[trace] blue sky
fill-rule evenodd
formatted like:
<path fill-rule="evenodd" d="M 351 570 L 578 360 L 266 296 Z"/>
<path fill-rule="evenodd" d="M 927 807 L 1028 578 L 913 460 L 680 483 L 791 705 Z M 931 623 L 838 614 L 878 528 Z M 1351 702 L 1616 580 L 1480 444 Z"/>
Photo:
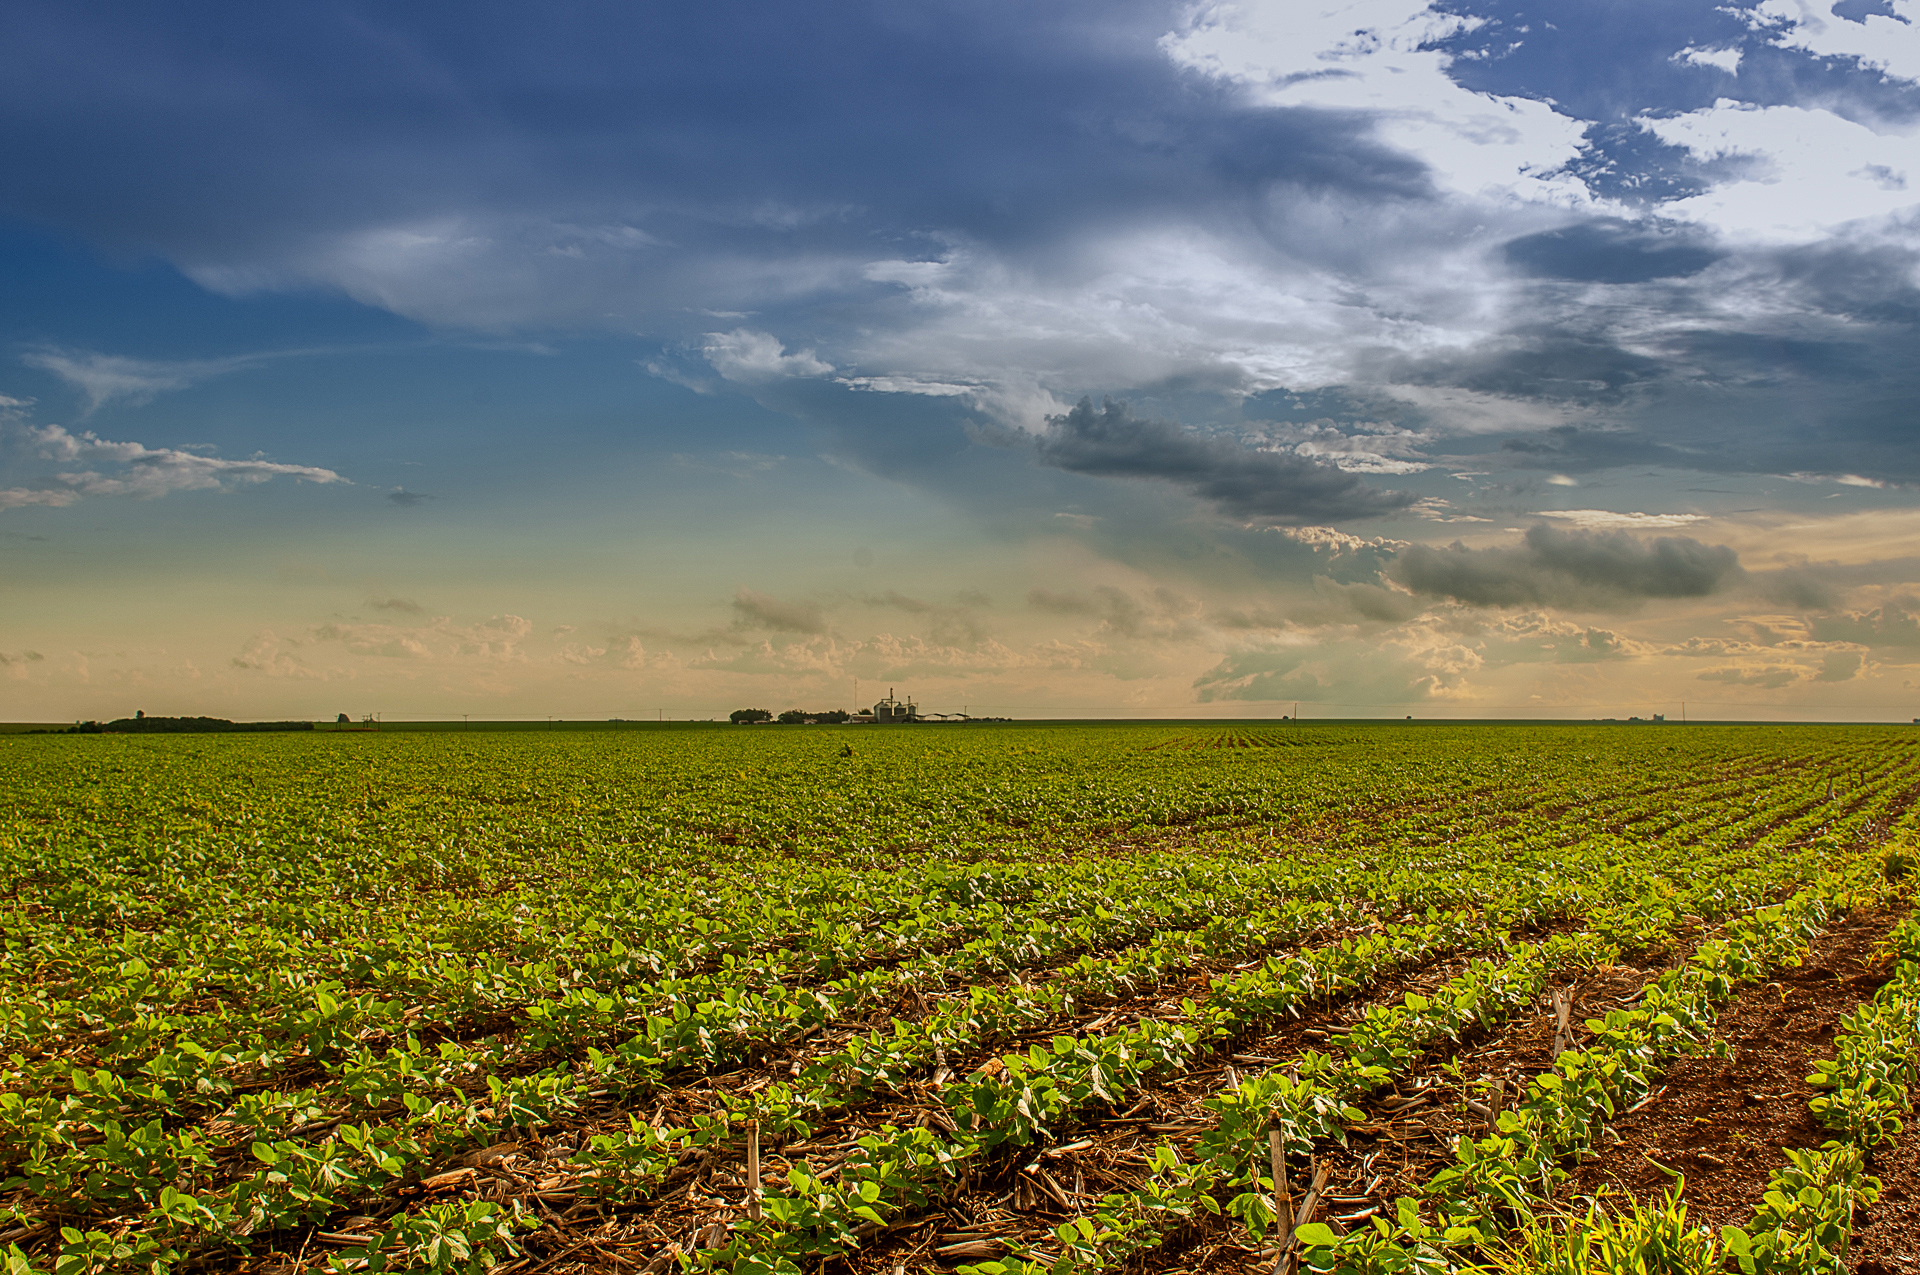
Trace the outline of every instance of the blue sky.
<path fill-rule="evenodd" d="M 274 715 L 714 716 L 737 706 L 849 706 L 892 683 L 934 708 L 998 713 L 1452 715 L 1912 716 L 1920 712 L 1920 451 L 1913 445 L 1920 290 L 1920 1 L 1571 4 L 1287 0 L 1265 4 L 568 6 L 10 5 L 0 24 L 14 66 L 0 88 L 0 680 L 7 717 L 54 720 L 133 711 Z"/>

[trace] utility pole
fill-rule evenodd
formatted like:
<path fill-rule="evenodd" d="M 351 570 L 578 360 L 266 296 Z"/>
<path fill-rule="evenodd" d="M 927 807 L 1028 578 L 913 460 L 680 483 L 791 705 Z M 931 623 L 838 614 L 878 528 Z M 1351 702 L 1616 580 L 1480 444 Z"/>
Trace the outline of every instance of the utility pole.
<path fill-rule="evenodd" d="M 1686 704 L 1683 700 L 1682 707 L 1682 721 L 1683 725 L 1686 724 Z"/>

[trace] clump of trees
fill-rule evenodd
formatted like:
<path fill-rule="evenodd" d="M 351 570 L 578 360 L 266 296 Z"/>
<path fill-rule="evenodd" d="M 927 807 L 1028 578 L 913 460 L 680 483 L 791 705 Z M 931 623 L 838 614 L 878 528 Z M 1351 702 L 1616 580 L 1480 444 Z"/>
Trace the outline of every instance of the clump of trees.
<path fill-rule="evenodd" d="M 133 718 L 116 719 L 108 722 L 86 721 L 67 729 L 62 733 L 75 734 L 127 733 L 201 733 L 285 731 L 313 730 L 311 721 L 242 722 L 206 717 L 148 717 L 142 711 Z"/>
<path fill-rule="evenodd" d="M 753 724 L 771 722 L 779 724 L 843 724 L 854 715 L 845 710 L 810 711 L 795 708 L 781 712 L 777 717 L 766 709 L 737 709 L 729 715 L 729 720 L 736 724 Z"/>

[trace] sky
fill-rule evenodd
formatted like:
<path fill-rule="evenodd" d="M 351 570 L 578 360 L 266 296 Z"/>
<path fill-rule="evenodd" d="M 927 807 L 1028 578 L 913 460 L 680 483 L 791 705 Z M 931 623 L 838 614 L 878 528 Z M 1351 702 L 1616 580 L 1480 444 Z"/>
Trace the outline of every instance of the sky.
<path fill-rule="evenodd" d="M 190 712 L 238 718 L 710 718 L 737 708 L 856 708 L 892 688 L 927 710 L 1016 717 L 1667 717 L 1908 721 L 1920 704 L 1920 0 L 1328 0 L 612 5 L 13 2 L 0 20 L 0 648 L 0 720 L 47 721 Z"/>

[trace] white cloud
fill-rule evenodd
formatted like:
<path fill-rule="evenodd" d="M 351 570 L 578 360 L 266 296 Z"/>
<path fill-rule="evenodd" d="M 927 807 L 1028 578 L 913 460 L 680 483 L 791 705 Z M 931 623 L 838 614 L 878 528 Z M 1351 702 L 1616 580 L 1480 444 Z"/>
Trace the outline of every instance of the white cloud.
<path fill-rule="evenodd" d="M 1535 511 L 1533 515 L 1570 522 L 1581 528 L 1609 528 L 1648 529 L 1681 527 L 1706 520 L 1706 515 L 1686 514 L 1652 514 L 1591 509 Z"/>
<path fill-rule="evenodd" d="M 876 376 L 839 378 L 841 383 L 857 390 L 885 393 L 905 393 L 936 397 L 951 397 L 977 394 L 982 387 L 975 384 L 961 384 L 904 377 Z"/>
<path fill-rule="evenodd" d="M 1470 344 L 1503 321 L 1507 295 L 1486 269 L 1485 249 L 1511 235 L 1550 227 L 1560 214 L 1431 201 L 1353 200 L 1275 195 L 1267 214 L 1284 230 L 1255 242 L 1221 227 L 1164 226 L 1085 234 L 1058 268 L 1043 277 L 975 245 L 951 244 L 941 260 L 878 263 L 870 275 L 898 286 L 898 306 L 852 341 L 843 359 L 903 390 L 910 381 L 940 387 L 969 386 L 980 409 L 1009 424 L 1035 430 L 1087 390 L 1178 380 L 1231 393 L 1338 383 L 1352 379 L 1354 352 L 1396 350 L 1416 356 Z M 1518 416 L 1562 424 L 1568 413 L 1486 395 L 1396 385 L 1394 393 L 1465 429 L 1504 429 Z"/>
<path fill-rule="evenodd" d="M 603 321 L 612 315 L 651 316 L 652 331 L 675 332 L 687 313 L 761 314 L 837 298 L 853 318 L 789 348 L 773 332 L 743 327 L 693 338 L 713 371 L 662 357 L 645 364 L 654 374 L 706 393 L 723 377 L 746 384 L 841 373 L 852 389 L 965 399 L 999 421 L 1035 430 L 1083 393 L 1175 380 L 1232 393 L 1348 382 L 1356 350 L 1426 352 L 1469 345 L 1507 322 L 1508 281 L 1489 275 L 1486 253 L 1508 238 L 1560 224 L 1568 211 L 1603 207 L 1563 167 L 1581 153 L 1583 122 L 1559 115 L 1548 102 L 1472 93 L 1447 78 L 1445 56 L 1422 43 L 1472 24 L 1411 0 L 1337 4 L 1284 1 L 1238 9 L 1202 7 L 1160 42 L 1169 60 L 1239 85 L 1252 103 L 1323 108 L 1370 119 L 1375 140 L 1407 159 L 1379 168 L 1380 181 L 1404 183 L 1404 199 L 1352 192 L 1305 169 L 1246 185 L 1226 203 L 1154 216 L 1094 217 L 1028 260 L 1025 245 L 1001 252 L 946 224 L 890 228 L 905 233 L 797 247 L 773 259 L 662 246 L 648 235 L 567 209 L 492 216 L 478 210 L 323 237 L 281 251 L 269 265 L 186 263 L 196 279 L 227 292 L 322 282 L 362 301 L 432 323 L 480 328 Z M 847 209 L 835 201 L 801 215 L 771 204 L 741 213 L 753 225 L 837 224 Z M 1337 448 L 1327 458 L 1362 473 L 1407 473 L 1408 456 Z M 1423 172 L 1442 194 L 1428 199 Z"/>
<path fill-rule="evenodd" d="M 1357 440 L 1348 440 L 1343 443 L 1309 442 L 1298 445 L 1294 450 L 1299 454 L 1328 462 L 1343 471 L 1379 475 L 1400 475 L 1421 472 L 1434 467 L 1426 463 L 1394 458 L 1366 448 Z"/>
<path fill-rule="evenodd" d="M 1915 0 L 1889 0 L 1893 16 L 1869 13 L 1856 20 L 1834 17 L 1832 0 L 1764 0 L 1753 10 L 1750 20 L 1757 26 L 1775 22 L 1786 24 L 1775 42 L 1782 47 L 1802 49 L 1819 56 L 1855 59 L 1863 66 L 1906 80 L 1920 80 L 1920 3 Z"/>
<path fill-rule="evenodd" d="M 1379 536 L 1363 537 L 1320 526 L 1306 526 L 1287 528 L 1272 528 L 1272 532 L 1283 536 L 1298 543 L 1332 551 L 1335 556 L 1373 549 L 1395 551 L 1406 547 L 1407 542 Z"/>
<path fill-rule="evenodd" d="M 283 648 L 283 642 L 270 630 L 263 630 L 250 639 L 229 662 L 231 667 L 242 671 L 259 673 L 269 677 L 303 680 L 326 680 L 327 674 L 310 667 Z"/>
<path fill-rule="evenodd" d="M 857 280 L 862 260 L 840 249 L 800 249 L 775 257 L 709 256 L 693 271 L 685 249 L 670 254 L 644 230 L 628 225 L 590 227 L 575 206 L 561 198 L 543 212 L 496 212 L 480 207 L 413 221 L 361 226 L 278 244 L 263 256 L 185 256 L 178 262 L 191 279 L 216 292 L 236 296 L 319 285 L 340 290 L 355 300 L 430 324 L 458 329 L 502 330 L 605 323 L 631 328 L 631 316 L 698 313 L 713 317 L 739 317 L 787 299 L 811 295 Z M 736 227 L 756 220 L 719 211 L 710 224 Z"/>
<path fill-rule="evenodd" d="M 108 403 L 121 399 L 135 404 L 147 402 L 160 392 L 183 389 L 197 382 L 238 371 L 286 355 L 276 354 L 253 354 L 206 360 L 148 360 L 91 352 L 39 346 L 20 355 L 23 363 L 52 373 L 80 389 L 87 399 L 85 414 L 90 415 Z"/>
<path fill-rule="evenodd" d="M 1885 481 L 1850 473 L 1828 474 L 1809 472 L 1795 472 L 1781 476 L 1795 482 L 1819 485 L 1831 484 L 1845 486 L 1874 489 L 1884 489 L 1890 485 Z"/>
<path fill-rule="evenodd" d="M 329 469 L 255 459 L 231 460 L 170 448 L 150 448 L 140 443 L 106 440 L 87 430 L 75 434 L 58 425 L 27 426 L 19 431 L 29 458 L 53 466 L 54 471 L 34 484 L 0 490 L 0 509 L 37 505 L 65 506 L 87 497 L 118 496 L 153 498 L 184 490 L 224 489 L 285 476 L 314 483 L 346 483 L 344 477 Z"/>
<path fill-rule="evenodd" d="M 1459 522 L 1472 523 L 1489 523 L 1491 519 L 1465 513 L 1455 509 L 1450 501 L 1436 497 L 1426 497 L 1417 502 L 1412 508 L 1422 517 L 1433 521 L 1449 523 Z"/>
<path fill-rule="evenodd" d="M 74 504 L 81 496 L 73 490 L 52 490 L 15 487 L 0 490 L 0 509 L 36 506 L 61 507 Z"/>
<path fill-rule="evenodd" d="M 1674 54 L 1670 60 L 1679 63 L 1713 68 L 1731 75 L 1737 75 L 1744 51 L 1737 47 L 1714 49 L 1706 49 L 1689 46 Z"/>
<path fill-rule="evenodd" d="M 779 340 L 770 334 L 742 328 L 729 332 L 707 334 L 702 350 L 709 363 L 728 380 L 747 382 L 780 378 L 825 376 L 835 371 L 832 365 L 820 359 L 810 350 L 789 354 Z"/>
<path fill-rule="evenodd" d="M 585 643 L 567 643 L 554 656 L 558 662 L 582 668 L 611 667 L 629 671 L 657 671 L 678 666 L 679 661 L 670 653 L 649 652 L 639 637 L 630 634 L 612 639 L 608 646 L 600 647 Z"/>
<path fill-rule="evenodd" d="M 1366 423 L 1341 428 L 1323 421 L 1299 427 L 1278 427 L 1271 431 L 1276 440 L 1292 442 L 1292 450 L 1298 454 L 1327 462 L 1345 471 L 1371 474 L 1394 475 L 1422 472 L 1434 467 L 1431 463 L 1414 458 L 1413 454 L 1418 447 L 1430 441 L 1429 435 L 1388 424 Z"/>
<path fill-rule="evenodd" d="M 1478 25 L 1479 20 L 1438 13 L 1420 0 L 1267 0 L 1250 3 L 1203 4 L 1193 11 L 1184 29 L 1163 38 L 1162 47 L 1176 63 L 1255 88 L 1258 99 L 1276 105 L 1301 105 L 1376 113 L 1376 135 L 1387 144 L 1418 154 L 1431 168 L 1437 185 L 1458 195 L 1583 208 L 1595 202 L 1581 181 L 1559 170 L 1581 152 L 1584 123 L 1557 113 L 1548 102 L 1478 93 L 1461 87 L 1446 74 L 1450 56 L 1428 46 L 1437 40 Z"/>
<path fill-rule="evenodd" d="M 1917 202 L 1907 183 L 1920 175 L 1920 137 L 1883 133 L 1824 109 L 1795 106 L 1756 106 L 1722 97 L 1711 107 L 1672 117 L 1641 117 L 1639 126 L 1669 144 L 1685 148 L 1700 160 L 1737 164 L 1742 174 L 1701 194 L 1664 205 L 1666 214 L 1706 222 L 1730 236 L 1756 243 L 1796 243 L 1818 239 L 1844 223 L 1896 213 Z"/>

